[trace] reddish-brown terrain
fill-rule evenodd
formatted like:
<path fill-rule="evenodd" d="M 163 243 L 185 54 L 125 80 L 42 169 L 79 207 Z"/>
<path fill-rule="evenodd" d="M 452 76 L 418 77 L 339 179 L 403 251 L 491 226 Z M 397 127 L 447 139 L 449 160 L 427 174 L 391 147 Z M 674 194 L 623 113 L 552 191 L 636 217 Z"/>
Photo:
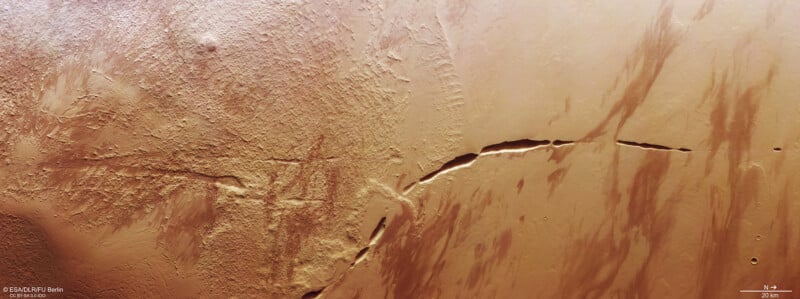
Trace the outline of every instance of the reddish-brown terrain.
<path fill-rule="evenodd" d="M 763 294 L 741 292 L 769 287 L 800 292 L 800 21 L 800 1 L 460 1 L 31 1 L 0 2 L 0 284 L 2 296 L 37 295 L 56 298 L 763 298 Z M 774 292 L 767 298 L 794 298 L 796 293 Z"/>

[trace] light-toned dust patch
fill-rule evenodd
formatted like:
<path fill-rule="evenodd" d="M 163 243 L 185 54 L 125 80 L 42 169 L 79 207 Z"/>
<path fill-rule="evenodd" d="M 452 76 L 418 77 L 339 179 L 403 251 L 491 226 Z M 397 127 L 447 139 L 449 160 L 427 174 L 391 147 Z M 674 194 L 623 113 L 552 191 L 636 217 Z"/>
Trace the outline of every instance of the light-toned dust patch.
<path fill-rule="evenodd" d="M 32 136 L 20 136 L 13 145 L 13 149 L 10 158 L 17 163 L 21 162 L 28 163 L 35 163 L 39 161 L 43 158 L 43 154 L 38 140 Z"/>
<path fill-rule="evenodd" d="M 69 118 L 81 116 L 103 106 L 114 106 L 118 108 L 132 107 L 141 97 L 140 91 L 138 87 L 127 82 L 114 68 L 114 63 L 119 63 L 116 58 L 110 57 L 102 52 L 96 52 L 88 57 L 73 57 L 66 59 L 47 76 L 43 80 L 39 98 L 42 111 L 56 117 L 64 117 Z M 123 110 L 118 112 L 129 112 L 130 108 Z"/>

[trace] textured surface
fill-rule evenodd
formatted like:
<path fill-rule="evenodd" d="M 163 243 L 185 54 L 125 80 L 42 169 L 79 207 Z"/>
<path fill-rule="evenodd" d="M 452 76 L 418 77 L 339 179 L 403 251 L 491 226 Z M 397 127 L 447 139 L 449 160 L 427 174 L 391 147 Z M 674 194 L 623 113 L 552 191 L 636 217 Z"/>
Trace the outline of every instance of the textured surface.
<path fill-rule="evenodd" d="M 430 1 L 218 1 L 157 4 L 143 1 L 53 2 L 2 1 L 0 11 L 0 169 L 0 286 L 59 286 L 65 291 L 49 297 L 280 298 L 598 298 L 756 298 L 761 294 L 740 294 L 739 289 L 760 289 L 765 283 L 800 292 L 800 176 L 800 114 L 800 1 L 504 1 Z"/>

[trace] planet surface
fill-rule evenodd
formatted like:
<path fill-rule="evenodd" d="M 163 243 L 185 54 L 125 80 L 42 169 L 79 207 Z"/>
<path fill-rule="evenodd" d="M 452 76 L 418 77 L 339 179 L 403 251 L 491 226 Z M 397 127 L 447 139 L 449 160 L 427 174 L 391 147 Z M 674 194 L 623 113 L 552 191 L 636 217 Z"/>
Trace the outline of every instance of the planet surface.
<path fill-rule="evenodd" d="M 0 248 L 0 287 L 8 298 L 576 298 L 792 298 L 800 282 L 800 1 L 460 1 L 30 1 L 0 2 Z"/>

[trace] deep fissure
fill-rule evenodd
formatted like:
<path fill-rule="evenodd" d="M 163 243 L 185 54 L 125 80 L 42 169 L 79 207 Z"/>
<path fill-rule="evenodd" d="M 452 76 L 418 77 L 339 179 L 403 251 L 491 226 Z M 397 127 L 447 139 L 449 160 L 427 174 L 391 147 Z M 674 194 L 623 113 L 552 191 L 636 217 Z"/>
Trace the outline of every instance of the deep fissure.
<path fill-rule="evenodd" d="M 418 180 L 410 183 L 402 190 L 407 193 L 415 184 L 430 181 L 439 174 L 455 168 L 464 166 L 473 162 L 480 156 L 506 152 L 507 151 L 526 151 L 549 145 L 557 147 L 567 145 L 574 145 L 576 141 L 559 139 L 551 140 L 518 139 L 520 140 L 504 141 L 499 143 L 488 145 L 482 148 L 479 153 L 469 153 L 458 156 L 445 163 L 437 169 L 425 175 Z M 621 140 L 616 140 L 617 145 L 635 147 L 650 150 L 656 150 L 686 152 L 691 152 L 691 149 L 684 147 L 675 148 L 663 145 L 650 143 Z"/>
<path fill-rule="evenodd" d="M 675 148 L 657 144 L 648 143 L 644 143 L 631 141 L 621 140 L 617 140 L 617 143 L 621 145 L 628 146 L 637 147 L 645 149 L 657 150 L 674 151 L 687 152 L 691 152 L 691 149 L 685 148 L 686 147 Z"/>

